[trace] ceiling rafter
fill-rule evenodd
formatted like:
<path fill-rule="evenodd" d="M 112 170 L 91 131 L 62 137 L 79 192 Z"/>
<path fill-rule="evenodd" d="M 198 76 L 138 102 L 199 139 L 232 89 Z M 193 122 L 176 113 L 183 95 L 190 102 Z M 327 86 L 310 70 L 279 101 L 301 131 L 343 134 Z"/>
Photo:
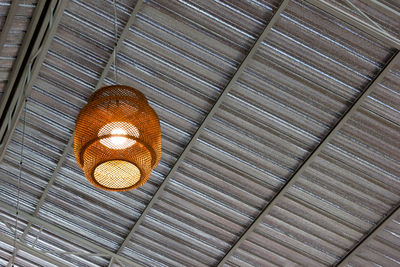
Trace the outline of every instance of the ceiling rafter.
<path fill-rule="evenodd" d="M 139 0 L 135 6 L 131 14 L 129 19 L 122 32 L 105 67 L 104 68 L 95 88 L 97 89 L 101 87 L 103 83 L 105 78 L 109 71 L 115 55 L 117 54 L 121 47 L 125 38 L 128 33 L 130 28 L 134 22 L 137 13 L 140 9 L 141 5 L 143 4 L 143 0 Z M 36 206 L 34 211 L 33 216 L 37 216 L 45 200 L 50 189 L 54 183 L 58 173 L 60 170 L 69 152 L 72 147 L 74 139 L 74 132 L 70 138 L 60 158 L 57 163 L 57 165 L 52 174 Z M 20 238 L 23 241 L 29 232 L 30 227 L 32 226 L 32 222 L 29 220 L 28 224 Z M 15 257 L 17 252 L 17 249 L 9 262 L 9 266 Z"/>
<path fill-rule="evenodd" d="M 370 230 L 368 234 L 364 235 L 364 237 L 351 249 L 350 249 L 347 253 L 335 266 L 342 267 L 346 266 L 353 256 L 356 256 L 360 251 L 362 249 L 367 245 L 369 241 L 375 238 L 393 219 L 397 218 L 400 214 L 400 203 L 396 208 L 392 210 L 392 211 L 382 218 L 382 220 L 378 223 Z"/>
<path fill-rule="evenodd" d="M 262 221 L 270 211 L 285 195 L 291 186 L 295 184 L 303 172 L 313 161 L 318 155 L 333 138 L 341 128 L 358 109 L 371 92 L 372 92 L 394 65 L 400 58 L 400 53 L 396 52 L 394 56 L 387 62 L 385 66 L 364 91 L 351 106 L 342 116 L 335 125 L 307 158 L 299 167 L 287 181 L 267 204 L 262 211 L 244 232 L 231 248 L 221 260 L 217 266 L 222 266 L 236 250 L 240 246 Z"/>
<path fill-rule="evenodd" d="M 68 265 L 61 262 L 47 255 L 46 255 L 39 250 L 33 248 L 17 240 L 15 244 L 16 248 L 27 252 L 49 263 L 62 267 L 67 267 Z M 2 233 L 0 233 L 0 241 L 1 241 L 11 246 L 14 246 L 14 239 L 9 237 L 6 235 Z"/>
<path fill-rule="evenodd" d="M 4 45 L 6 42 L 8 34 L 10 30 L 19 5 L 19 1 L 11 1 L 11 4 L 7 15 L 6 20 L 2 28 L 0 35 L 0 54 L 2 50 Z"/>
<path fill-rule="evenodd" d="M 68 1 L 54 0 L 46 2 L 44 14 L 40 13 L 40 17 L 44 16 L 43 20 L 38 28 L 34 25 L 29 28 L 28 32 L 34 32 L 32 41 L 27 39 L 23 46 L 27 45 L 29 48 L 29 54 L 24 56 L 24 66 L 16 66 L 10 76 L 13 77 L 16 75 L 16 80 L 7 85 L 6 94 L 7 98 L 3 96 L 0 106 L 1 115 L 0 136 L 1 140 L 0 149 L 0 161 L 3 159 L 12 135 L 19 121 L 25 102 L 24 100 L 30 95 L 34 83 L 44 60 L 65 8 Z"/>
<path fill-rule="evenodd" d="M 16 84 L 17 88 L 15 93 L 12 97 L 12 104 L 5 113 L 6 115 L 4 122 L 1 126 L 5 131 L 4 139 L 2 141 L 0 152 L 0 161 L 4 156 L 8 145 L 11 140 L 11 137 L 19 121 L 23 109 L 25 105 L 25 100 L 30 93 L 32 89 L 34 81 L 35 81 L 48 50 L 54 35 L 55 34 L 64 11 L 67 1 L 62 1 L 52 0 L 44 11 L 45 12 L 44 19 L 37 34 L 33 48 L 31 49 L 28 61 L 25 66 L 22 74 Z M 12 265 L 19 249 L 16 248 L 12 256 L 7 265 L 7 267 Z M 29 29 L 32 31 L 36 31 L 35 27 Z M 13 72 L 17 72 L 20 70 L 15 68 Z M 32 26 L 37 26 L 34 22 Z M 43 16 L 42 12 L 39 16 Z M 6 119 L 10 116 L 10 120 Z M 2 127 L 8 127 L 6 129 Z M 12 87 L 9 88 L 11 91 Z M 26 77 L 27 79 L 25 84 Z"/>
<path fill-rule="evenodd" d="M 357 17 L 356 20 L 352 20 L 355 18 L 348 19 L 350 18 L 345 18 L 347 16 L 351 16 L 347 13 L 344 13 L 340 10 L 335 7 L 331 7 L 330 4 L 322 0 L 322 4 L 316 2 L 320 2 L 319 1 L 311 0 L 306 0 L 311 3 L 317 3 L 315 5 L 347 22 L 358 28 L 363 29 L 361 30 L 367 29 L 364 31 L 394 46 L 399 49 L 399 40 L 395 39 L 391 39 L 395 37 L 389 35 L 389 37 L 386 32 L 374 31 L 377 29 L 375 29 L 370 25 L 364 26 L 365 22 L 361 21 L 357 21 Z M 57 165 L 57 166 L 52 175 L 50 181 L 42 195 L 40 200 L 36 208 L 37 208 L 38 212 L 43 203 L 46 197 L 48 192 L 52 185 L 53 184 L 58 172 L 60 169 L 68 153 L 72 146 L 73 140 L 73 135 L 72 135 Z M 371 232 L 361 240 L 359 244 L 358 244 L 351 250 L 349 252 L 342 260 L 342 261 L 346 259 L 351 257 L 351 255 L 355 255 L 357 253 L 353 251 L 356 250 L 360 247 L 367 241 L 371 238 L 369 238 L 370 235 L 374 235 L 374 236 L 382 229 L 381 224 L 385 224 L 388 222 L 394 213 L 392 213 L 392 215 L 387 215 L 390 216 L 385 218 L 382 222 L 372 229 L 372 232 Z M 109 61 L 108 62 L 105 68 L 107 71 L 103 71 L 97 86 L 95 87 L 97 88 L 101 85 L 104 79 L 107 75 L 107 73 L 112 64 L 112 59 L 116 52 L 117 54 L 118 52 L 118 43 L 115 49 L 114 49 Z M 119 255 L 118 254 L 120 249 L 122 252 L 123 247 L 122 249 L 121 250 L 122 245 L 121 246 L 117 253 L 113 256 L 111 260 L 115 257 L 115 258 L 120 260 Z M 132 236 L 134 232 L 131 231 L 127 237 L 124 242 L 126 241 L 129 242 L 129 241 Z M 317 5 L 324 5 L 326 4 L 328 6 L 322 7 Z M 139 220 L 138 221 L 134 226 L 135 227 L 138 224 Z M 131 235 L 128 240 L 128 236 L 132 233 L 132 235 Z M 191 141 L 192 143 L 193 137 L 192 139 L 188 145 L 188 147 Z M 175 171 L 179 168 L 177 167 L 176 167 Z M 334 8 L 336 10 L 334 10 L 330 8 Z M 198 139 L 196 138 L 197 139 L 193 141 L 195 142 Z M 146 210 L 149 207 L 146 207 L 145 212 Z M 121 39 L 122 39 L 122 34 L 121 36 L 120 40 Z M 210 115 L 209 113 L 206 118 Z M 171 172 L 170 172 L 167 177 L 169 176 Z M 344 18 L 343 18 L 340 16 L 344 16 Z M 150 202 L 154 201 L 152 199 Z M 143 213 L 142 213 L 141 217 L 139 219 L 142 217 Z M 220 100 L 218 99 L 217 103 Z M 30 225 L 32 224 L 30 221 Z M 378 74 L 381 75 L 382 73 Z M 196 131 L 195 136 L 197 133 Z M 180 159 L 179 157 L 178 162 Z M 157 190 L 156 195 L 158 192 Z M 122 45 L 122 40 L 121 42 Z M 185 149 L 186 150 L 187 146 Z M 165 180 L 163 183 L 164 184 Z M 341 266 L 343 265 L 338 265 Z"/>
<path fill-rule="evenodd" d="M 18 51 L 18 54 L 16 60 L 13 65 L 12 70 L 8 77 L 8 81 L 4 90 L 4 93 L 0 102 L 0 114 L 6 113 L 5 111 L 9 97 L 13 94 L 14 84 L 16 83 L 21 69 L 25 63 L 26 58 L 30 58 L 30 55 L 27 53 L 33 54 L 33 48 L 29 52 L 28 49 L 34 37 L 35 30 L 38 26 L 39 21 L 43 14 L 43 10 L 45 6 L 46 1 L 40 1 L 35 8 L 32 17 L 31 21 L 24 37 L 23 42 L 21 46 Z M 0 137 L 2 137 L 5 130 L 6 125 L 7 121 L 3 121 L 0 127 Z M 18 3 L 16 1 L 12 3 Z M 3 34 L 4 29 L 1 33 Z M 2 146 L 0 150 L 1 153 Z M 1 155 L 0 158 L 1 161 Z"/>
<path fill-rule="evenodd" d="M 24 220 L 32 223 L 45 229 L 50 232 L 58 235 L 61 237 L 66 238 L 80 245 L 85 248 L 95 251 L 97 253 L 106 254 L 112 257 L 118 258 L 122 262 L 130 265 L 128 266 L 141 266 L 131 260 L 124 257 L 116 254 L 92 242 L 91 242 L 84 238 L 74 234 L 59 227 L 47 222 L 28 213 L 20 210 L 17 215 Z M 0 208 L 6 211 L 11 214 L 15 214 L 17 212 L 16 208 L 10 205 L 0 201 Z"/>
<path fill-rule="evenodd" d="M 284 0 L 280 5 L 269 22 L 268 22 L 263 31 L 238 68 L 233 76 L 226 86 L 221 94 L 207 115 L 201 123 L 197 130 L 171 169 L 142 213 L 121 245 L 116 254 L 120 254 L 138 228 L 151 208 L 155 203 L 164 191 L 167 184 L 179 167 L 189 152 L 208 123 L 212 118 L 233 87 L 235 83 L 246 67 L 271 29 L 279 19 L 280 15 L 284 10 L 288 4 L 290 0 Z M 110 267 L 112 264 L 112 259 L 109 265 Z"/>
<path fill-rule="evenodd" d="M 330 3 L 324 0 L 306 0 L 306 1 L 322 10 L 351 25 L 357 28 L 391 46 L 392 46 L 398 50 L 400 50 L 400 40 L 397 38 L 379 28 L 374 25 L 367 23 L 360 19 L 347 12 L 341 10 Z"/>
<path fill-rule="evenodd" d="M 34 211 L 33 216 L 37 216 L 41 207 L 42 206 L 47 195 L 50 189 L 54 182 L 58 172 L 62 165 L 62 163 L 61 164 L 57 164 L 56 168 L 54 172 L 46 186 L 36 206 Z M 27 237 L 25 236 L 29 233 L 29 229 L 32 227 L 32 223 L 30 220 L 27 225 L 19 239 L 23 241 Z M 69 150 L 70 149 L 65 149 L 61 157 L 63 160 L 61 161 L 63 162 L 68 154 Z M 18 251 L 18 249 L 16 249 L 14 253 L 7 266 L 12 264 L 13 261 Z M 72 144 L 68 143 L 67 147 L 71 145 Z"/>

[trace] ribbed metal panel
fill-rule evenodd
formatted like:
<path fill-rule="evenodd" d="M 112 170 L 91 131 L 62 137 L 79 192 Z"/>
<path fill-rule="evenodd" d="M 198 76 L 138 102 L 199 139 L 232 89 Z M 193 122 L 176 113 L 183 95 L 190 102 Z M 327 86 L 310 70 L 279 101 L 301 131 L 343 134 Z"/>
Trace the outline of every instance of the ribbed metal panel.
<path fill-rule="evenodd" d="M 146 185 L 135 191 L 123 193 L 113 193 L 101 191 L 92 187 L 77 168 L 72 155 L 68 157 L 37 216 L 59 227 L 86 238 L 111 251 L 115 252 L 171 167 L 225 85 L 272 13 L 275 4 L 265 6 L 255 5 L 257 18 L 250 17 L 252 10 L 239 9 L 222 2 L 217 6 L 206 3 L 201 5 L 189 2 L 149 2 L 142 7 L 117 59 L 119 82 L 136 87 L 144 93 L 160 117 L 163 136 L 163 158 Z M 92 91 L 113 46 L 113 22 L 112 3 L 86 3 L 72 0 L 68 5 L 40 72 L 27 106 L 27 131 L 39 133 L 25 136 L 25 157 L 36 158 L 42 169 L 31 172 L 43 174 L 34 178 L 44 186 L 56 164 L 74 127 L 74 118 Z M 14 136 L 6 160 L 18 162 L 21 132 Z M 120 30 L 126 22 L 134 2 L 119 4 L 118 18 Z M 26 211 L 32 213 L 42 188 L 33 196 L 25 197 L 30 206 Z M 111 70 L 105 84 L 111 83 L 115 75 Z M 244 17 L 249 22 L 242 30 L 240 22 Z M 41 240 L 50 242 L 49 237 L 43 236 Z M 34 168 L 33 164 L 26 162 L 27 168 Z M 6 202 L 11 204 L 15 203 L 15 197 Z M 27 187 L 25 177 L 21 185 Z M 219 19 L 218 24 L 208 22 Z M 236 20 L 229 21 L 232 15 Z M 18 166 L 15 162 L 14 173 Z"/>
<path fill-rule="evenodd" d="M 20 199 L 20 209 L 33 214 L 40 197 L 50 178 L 73 131 L 75 118 L 79 111 L 93 91 L 97 81 L 108 59 L 114 44 L 113 26 L 114 22 L 113 2 L 95 2 L 87 4 L 85 2 L 71 1 L 68 5 L 35 84 L 27 105 L 23 168 Z M 61 170 L 40 211 L 38 217 L 71 232 L 84 237 L 112 251 L 116 249 L 128 230 L 137 214 L 134 207 L 140 206 L 139 210 L 145 208 L 141 198 L 137 198 L 137 202 L 130 200 L 135 197 L 118 194 L 115 200 L 111 194 L 105 194 L 91 187 L 75 164 L 73 155 L 69 155 L 67 162 Z M 1 194 L 2 201 L 15 206 L 17 194 L 18 166 L 20 159 L 20 148 L 22 128 L 22 118 L 1 166 L 2 173 Z M 38 245 L 41 249 L 62 250 L 70 251 L 76 246 L 67 239 L 56 236 L 52 233 L 43 231 L 40 235 Z M 68 255 L 62 256 L 69 265 L 82 266 L 92 266 L 105 265 L 109 258 L 85 258 Z M 131 1 L 119 4 L 117 14 L 120 33 L 136 2 Z M 28 243 L 39 230 L 33 227 L 26 238 Z M 110 199 L 114 200 L 110 210 L 105 209 L 104 203 L 110 203 Z M 127 219 L 120 218 L 111 220 L 116 215 L 127 214 Z M 116 228 L 117 224 L 112 224 L 111 221 L 120 222 L 125 228 Z M 145 195 L 141 197 L 147 199 L 146 193 L 135 191 L 136 195 Z M 105 218 L 110 218 L 106 223 L 98 223 Z M 79 210 L 79 202 L 82 206 Z M 19 253 L 16 262 L 20 257 Z M 126 208 L 122 209 L 123 204 Z"/>
<path fill-rule="evenodd" d="M 394 206 L 400 204 L 400 146 L 398 141 L 400 136 L 400 126 L 399 122 L 400 104 L 400 93 L 399 89 L 400 79 L 400 62 L 390 72 L 371 96 L 367 100 L 360 111 L 355 118 L 353 124 L 347 128 L 348 132 L 352 132 L 353 142 L 357 142 L 357 146 L 362 153 L 362 155 L 359 159 L 364 166 L 362 170 L 368 176 L 369 184 L 373 186 L 373 191 L 367 195 L 369 201 L 376 201 L 379 206 L 374 203 L 375 211 L 381 213 L 388 213 L 391 209 L 390 205 Z M 348 265 L 353 266 L 360 266 L 368 262 L 375 265 L 386 266 L 395 266 L 400 264 L 399 251 L 400 218 L 397 216 L 382 230 L 378 232 L 376 237 L 364 244 L 359 253 L 349 259 Z"/>
<path fill-rule="evenodd" d="M 137 21 L 121 52 L 134 58 L 129 64 L 135 63 L 137 68 L 121 67 L 138 81 L 137 87 L 146 93 L 153 84 L 157 86 L 161 85 L 162 91 L 155 95 L 154 102 L 161 100 L 164 109 L 159 112 L 160 119 L 169 114 L 167 109 L 182 113 L 186 118 L 182 120 L 180 128 L 190 121 L 199 121 L 205 114 L 194 113 L 194 109 L 209 110 L 212 103 L 229 80 L 238 64 L 272 14 L 275 4 L 264 5 L 256 4 L 240 7 L 223 2 L 213 5 L 205 1 L 200 4 L 188 1 L 166 2 L 149 2 L 137 16 Z M 223 256 L 223 249 L 227 244 L 208 232 L 208 226 L 201 230 L 191 227 L 189 213 L 186 220 L 173 216 L 164 205 L 157 205 L 138 233 L 122 254 L 140 260 L 145 264 L 190 265 L 200 266 L 214 264 L 215 260 Z M 198 187 L 209 188 L 201 183 L 187 185 L 175 180 L 171 184 L 171 188 L 180 187 L 171 194 L 167 192 L 165 196 L 171 195 L 171 205 L 177 205 L 175 198 L 186 195 L 190 192 L 194 193 L 191 200 L 182 200 L 188 205 L 197 198 L 201 205 L 218 205 L 221 212 L 231 213 L 223 204 L 215 204 L 216 201 L 198 191 Z M 166 99 L 162 99 L 169 90 L 181 92 L 178 96 L 186 105 Z M 158 79 L 149 80 L 153 83 L 144 87 L 137 77 L 145 77 L 151 73 L 156 74 Z M 184 144 L 189 139 L 180 140 L 180 136 L 169 136 L 170 139 Z M 190 91 L 197 91 L 198 98 L 187 99 Z M 194 205 L 193 210 L 207 213 L 207 207 L 203 212 L 201 207 Z M 170 83 L 163 86 L 161 78 L 167 78 Z M 242 25 L 255 25 L 251 31 Z M 206 24 L 211 17 L 216 21 L 212 24 Z M 221 231 L 220 226 L 216 226 L 214 231 Z M 172 75 L 176 75 L 173 81 L 168 79 Z M 238 19 L 247 23 L 237 24 Z M 176 175 L 185 178 L 185 173 Z M 192 123 L 193 131 L 198 127 Z M 141 65 L 147 65 L 151 68 L 146 69 Z M 159 211 L 158 207 L 168 210 Z M 222 193 L 219 198 L 226 198 Z M 163 135 L 168 133 L 163 130 Z M 181 121 L 175 119 L 175 123 Z M 178 235 L 184 233 L 183 237 Z"/>
<path fill-rule="evenodd" d="M 331 265 L 342 257 L 347 250 L 353 246 L 394 206 L 400 202 L 399 186 L 398 149 L 388 145 L 389 139 L 398 138 L 399 127 L 388 124 L 386 120 L 364 112 L 362 108 L 312 164 L 288 193 L 263 221 L 263 222 L 239 249 L 230 263 L 240 264 L 238 260 L 244 260 L 254 265 L 262 264 L 262 261 L 278 264 L 289 263 L 306 264 L 310 266 L 323 265 Z M 257 257 L 246 255 L 254 253 Z M 387 264 L 381 266 L 393 266 Z M 394 247 L 391 252 L 396 251 Z"/>
<path fill-rule="evenodd" d="M 288 7 L 255 57 L 239 80 L 227 99 L 175 175 L 158 203 L 150 213 L 124 252 L 134 258 L 136 253 L 147 253 L 147 257 L 167 265 L 214 265 L 236 238 L 250 223 L 270 198 L 329 130 L 331 126 L 376 74 L 391 54 L 390 48 L 382 46 L 350 29 L 343 28 L 340 22 L 309 5 L 293 2 Z M 304 233 L 297 233 L 293 226 L 287 223 L 282 227 L 300 237 L 285 241 L 296 251 L 306 249 L 307 255 L 298 253 L 297 263 L 326 264 L 335 262 L 346 250 L 338 246 L 332 240 L 328 242 L 309 234 L 303 242 L 298 240 Z M 279 245 L 285 233 L 275 229 L 271 237 Z M 275 225 L 280 221 L 276 219 L 268 223 Z M 326 31 L 321 31 L 322 25 Z M 255 265 L 262 263 L 251 262 Z"/>
<path fill-rule="evenodd" d="M 26 244 L 31 248 L 42 252 L 47 256 L 56 260 L 66 266 L 99 266 L 103 265 L 108 261 L 108 257 L 104 258 L 93 256 L 62 254 L 63 253 L 93 253 L 97 251 L 91 251 L 84 247 L 80 244 L 74 243 L 64 237 L 60 237 L 43 227 L 33 224 L 33 225 L 29 234 L 26 238 Z M 20 266 L 57 266 L 43 259 L 41 259 L 22 249 L 18 251 L 18 255 L 15 261 L 15 265 Z M 3 226 L 6 221 L 14 230 L 15 224 L 15 215 L 11 215 L 6 212 L 2 212 L 1 216 L 2 222 L 0 222 Z M 13 251 L 13 242 L 10 244 L 2 243 L 3 247 L 4 259 L 9 259 L 10 255 Z M 21 218 L 18 218 L 18 235 L 21 235 L 27 226 L 27 221 Z M 4 227 L 4 231 L 2 228 L 2 233 L 14 240 L 15 236 L 11 231 Z"/>
<path fill-rule="evenodd" d="M 2 95 L 4 88 L 7 83 L 14 62 L 17 56 L 18 52 L 23 40 L 26 30 L 29 25 L 33 11 L 34 11 L 37 1 L 38 0 L 26 0 L 28 1 L 23 1 L 18 4 L 14 18 L 7 34 L 6 39 L 2 48 L 0 48 L 1 53 L 0 54 L 0 99 Z M 4 25 L 11 5 L 11 1 L 0 1 L 0 30 L 3 30 Z"/>
<path fill-rule="evenodd" d="M 8 227 L 6 227 L 5 223 L 14 230 L 16 225 L 15 220 L 15 216 L 2 211 L 0 216 L 2 228 L 1 230 L 1 234 L 7 236 L 14 242 L 15 237 L 14 233 L 10 231 Z M 46 264 L 46 262 L 37 258 L 33 256 L 28 253 L 21 251 L 20 257 L 14 262 L 18 266 L 40 266 L 40 264 Z M 14 249 L 14 245 L 12 241 L 12 243 L 0 242 L 1 254 L 0 258 L 0 262 L 1 266 L 7 266 L 8 260 L 12 256 Z M 27 225 L 26 221 L 19 219 L 18 222 L 18 234 L 22 234 L 23 230 Z"/>
<path fill-rule="evenodd" d="M 32 213 L 39 198 L 54 168 L 55 168 L 58 151 L 44 140 L 40 140 L 36 134 L 37 129 L 26 126 L 25 131 L 23 157 L 21 171 L 21 210 Z M 1 183 L 0 188 L 2 192 L 0 196 L 3 202 L 16 206 L 17 196 L 18 179 L 20 175 L 19 165 L 21 160 L 22 125 L 20 125 L 16 131 L 5 157 L 0 166 L 1 177 L 0 175 Z M 27 114 L 27 120 L 30 118 Z"/>
<path fill-rule="evenodd" d="M 365 245 L 358 254 L 351 258 L 347 266 L 361 266 L 365 265 L 388 266 L 396 266 L 400 265 L 399 249 L 400 245 L 400 216 L 399 216 L 393 220 L 373 239 L 365 244 Z"/>
<path fill-rule="evenodd" d="M 399 137 L 399 126 L 396 122 L 398 115 L 397 102 L 398 67 L 394 67 L 374 92 L 323 151 L 306 170 L 298 181 L 264 219 L 262 223 L 239 248 L 229 263 L 240 265 L 244 261 L 252 265 L 277 264 L 298 264 L 310 266 L 321 266 L 334 264 L 370 230 L 394 206 L 400 202 L 399 177 L 399 154 L 395 139 Z M 367 77 L 372 77 L 374 72 L 362 75 L 356 70 L 339 72 L 348 75 L 357 75 L 361 82 L 356 86 L 357 77 L 349 77 L 348 80 L 336 79 L 343 84 L 334 89 L 334 93 L 350 97 L 367 84 Z M 368 61 L 375 67 L 383 64 L 388 55 L 382 54 L 380 61 L 372 60 L 370 52 L 363 54 L 358 52 L 350 62 L 352 67 L 357 66 L 357 57 L 364 66 Z M 348 51 L 352 50 L 355 44 L 359 47 L 363 46 L 362 42 L 351 37 Z M 322 17 L 318 20 L 308 15 L 304 15 L 311 20 L 327 23 Z M 327 76 L 321 79 L 325 82 L 335 80 Z M 305 124 L 315 131 L 318 125 Z M 311 58 L 317 62 L 323 62 L 315 55 Z M 331 70 L 339 70 L 341 66 L 335 67 Z M 328 29 L 335 32 L 334 26 Z M 329 68 L 329 63 L 324 66 Z M 345 32 L 340 36 L 346 36 Z M 304 125 L 301 129 L 307 129 Z"/>
<path fill-rule="evenodd" d="M 394 53 L 392 48 L 304 1 L 291 1 L 194 145 L 130 241 L 120 255 L 140 264 L 152 266 L 215 266 L 239 237 L 327 134 L 336 122 L 372 81 Z M 108 192 L 97 189 L 87 182 L 70 150 L 36 217 L 111 252 L 116 252 L 171 169 L 195 132 L 278 7 L 281 1 L 235 1 L 147 0 L 141 7 L 117 57 L 118 83 L 132 86 L 144 93 L 159 116 L 162 130 L 162 159 L 146 184 L 138 189 L 127 192 Z M 227 262 L 228 266 L 280 266 L 285 265 L 324 266 L 334 264 L 368 232 L 394 206 L 400 202 L 400 148 L 398 144 L 400 128 L 400 67 L 398 63 L 345 126 L 306 170 L 297 182 Z M 93 91 L 115 45 L 113 29 L 114 14 L 112 1 L 72 1 L 68 4 L 27 103 L 19 208 L 32 215 L 73 132 L 77 115 Z M 16 207 L 24 112 L 0 168 L 0 201 Z M 398 221 L 394 222 L 349 263 L 355 265 L 371 261 L 381 265 L 398 264 Z M 33 223 L 25 239 L 28 245 L 34 244 L 37 249 L 67 252 L 96 253 L 96 251 Z M 106 266 L 111 257 L 63 254 L 49 256 L 67 265 L 80 266 Z M 118 34 L 122 32 L 137 1 L 117 1 Z M 54 266 L 21 249 L 14 263 L 23 266 Z M 385 22 L 381 8 L 361 4 L 362 8 L 394 35 L 397 29 Z M 15 224 L 14 215 L 1 211 L 0 232 L 14 238 L 3 223 Z M 0 242 L 0 265 L 6 265 L 14 249 L 8 244 Z M 114 84 L 114 70 L 112 66 L 103 84 Z M 18 230 L 21 235 L 28 223 L 20 218 Z M 12 59 L 13 54 L 5 47 L 2 52 Z M 2 15 L 8 4 L 0 4 Z M 342 1 L 337 3 L 338 7 L 345 8 Z"/>
<path fill-rule="evenodd" d="M 385 1 L 379 0 L 374 1 L 334 0 L 328 0 L 329 3 L 338 8 L 348 13 L 369 24 L 375 25 L 379 27 L 398 38 L 400 37 L 399 29 L 400 27 L 400 20 L 398 19 L 398 15 L 400 11 L 400 5 L 398 1 L 392 0 Z M 369 19 L 366 18 L 367 15 Z"/>

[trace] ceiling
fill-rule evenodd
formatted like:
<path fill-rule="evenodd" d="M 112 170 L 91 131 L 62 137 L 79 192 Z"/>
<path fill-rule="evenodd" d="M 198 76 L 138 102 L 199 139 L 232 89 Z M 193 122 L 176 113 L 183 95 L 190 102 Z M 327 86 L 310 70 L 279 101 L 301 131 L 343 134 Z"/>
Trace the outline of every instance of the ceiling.
<path fill-rule="evenodd" d="M 113 1 L 1 0 L 0 5 L 0 157 L 0 266 L 121 266 L 400 266 L 400 23 L 400 3 L 395 0 L 298 0 L 222 0 L 208 1 L 178 0 L 117 0 L 114 8 Z M 115 73 L 118 83 L 132 86 L 144 93 L 160 118 L 162 134 L 162 159 L 145 185 L 129 192 L 107 192 L 91 186 L 75 162 L 72 149 L 75 118 L 96 88 L 115 83 Z"/>

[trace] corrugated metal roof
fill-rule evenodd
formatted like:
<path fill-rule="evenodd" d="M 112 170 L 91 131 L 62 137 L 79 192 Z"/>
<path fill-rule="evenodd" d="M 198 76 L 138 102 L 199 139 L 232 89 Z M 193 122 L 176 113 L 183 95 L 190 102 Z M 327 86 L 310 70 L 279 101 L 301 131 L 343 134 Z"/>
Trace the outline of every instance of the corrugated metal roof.
<path fill-rule="evenodd" d="M 329 0 L 330 3 L 338 8 L 343 11 L 347 12 L 361 20 L 367 23 L 375 24 L 379 27 L 398 38 L 400 37 L 398 29 L 400 26 L 398 19 L 398 17 L 400 10 L 399 2 L 390 0 L 388 1 L 365 1 L 343 0 L 335 1 Z"/>
<path fill-rule="evenodd" d="M 144 93 L 160 118 L 162 133 L 162 159 L 145 185 L 130 192 L 105 192 L 90 185 L 76 164 L 72 150 L 65 152 L 74 129 L 76 116 L 94 90 L 114 48 L 114 13 L 112 1 L 85 1 L 71 0 L 66 7 L 18 124 L 0 167 L 1 232 L 0 265 L 6 265 L 13 254 L 14 235 L 5 222 L 12 228 L 15 224 L 14 209 L 19 201 L 18 233 L 27 232 L 23 242 L 39 252 L 39 256 L 24 246 L 19 249 L 14 263 L 19 266 L 106 266 L 114 256 L 116 265 L 187 266 L 216 266 L 270 201 L 289 180 L 388 63 L 396 52 L 395 48 L 305 1 L 290 1 L 230 90 L 187 154 L 179 160 L 191 139 L 280 5 L 280 1 L 144 1 L 117 55 L 118 83 L 130 85 Z M 226 262 L 226 266 L 259 266 L 288 265 L 323 266 L 336 264 L 373 229 L 400 201 L 399 107 L 400 61 L 385 77 L 294 184 Z M 363 264 L 367 261 L 386 266 L 398 265 L 396 239 L 396 220 L 348 262 L 352 265 Z M 400 18 L 377 2 L 372 5 L 351 1 L 390 33 L 398 38 Z M 118 36 L 122 33 L 137 1 L 117 1 Z M 143 212 L 178 160 L 179 165 L 148 212 Z M 332 4 L 366 20 L 343 1 Z M 127 243 L 121 246 L 139 218 L 144 218 Z M 104 84 L 114 84 L 113 66 L 107 74 Z M 26 17 L 32 13 L 34 2 L 22 6 Z M 20 186 L 18 186 L 22 136 L 24 136 Z M 16 56 L 4 48 L 5 58 Z M 397 10 L 396 3 L 386 6 Z M 6 16 L 6 3 L 1 10 Z M 386 23 L 390 17 L 394 24 Z M 68 155 L 60 166 L 64 154 Z"/>
<path fill-rule="evenodd" d="M 14 64 L 27 29 L 37 2 L 36 0 L 29 0 L 25 1 L 22 1 L 16 5 L 15 10 L 10 14 L 9 14 L 11 7 L 11 1 L 0 1 L 0 28 L 2 32 L 5 25 L 7 18 L 10 15 L 11 22 L 7 32 L 4 35 L 5 39 L 1 41 L 3 45 L 0 49 L 0 62 L 1 66 L 0 71 L 0 99 L 4 92 L 5 87 Z"/>
<path fill-rule="evenodd" d="M 350 261 L 348 265 L 351 266 L 359 266 L 367 264 L 371 264 L 381 266 L 396 266 L 400 264 L 400 260 L 398 250 L 399 245 L 400 247 L 399 239 L 400 229 L 399 231 L 400 218 L 398 215 L 397 218 L 393 219 L 374 239 L 366 243 L 363 249 L 354 257 Z"/>

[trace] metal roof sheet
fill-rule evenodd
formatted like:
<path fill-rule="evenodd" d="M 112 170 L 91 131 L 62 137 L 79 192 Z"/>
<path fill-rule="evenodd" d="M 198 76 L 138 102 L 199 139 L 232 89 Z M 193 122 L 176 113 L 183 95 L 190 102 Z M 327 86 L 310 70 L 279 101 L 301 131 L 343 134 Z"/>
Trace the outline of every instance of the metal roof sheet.
<path fill-rule="evenodd" d="M 13 254 L 13 232 L 5 225 L 15 226 L 15 209 L 19 200 L 18 234 L 26 233 L 15 258 L 17 266 L 106 266 L 113 257 L 115 265 L 188 266 L 216 266 L 273 198 L 292 177 L 397 52 L 395 47 L 305 1 L 290 1 L 257 49 L 193 144 L 191 140 L 218 99 L 280 5 L 280 1 L 180 1 L 148 0 L 141 5 L 116 57 L 118 83 L 131 85 L 144 93 L 160 118 L 162 134 L 162 159 L 147 183 L 138 189 L 127 192 L 105 192 L 89 184 L 76 164 L 70 145 L 77 114 L 95 89 L 115 47 L 113 1 L 90 1 L 70 0 L 67 5 L 29 96 L 0 167 L 0 230 L 4 237 L 0 242 L 0 265 L 6 265 Z M 344 257 L 400 203 L 399 105 L 400 65 L 398 61 L 373 91 L 276 204 L 226 261 L 227 266 L 335 265 Z M 348 262 L 351 266 L 371 262 L 385 266 L 398 264 L 397 221 L 393 221 Z M 394 26 L 387 23 L 387 9 L 375 1 L 372 6 L 360 1 L 355 4 L 392 35 L 398 36 L 396 25 L 400 20 L 392 11 L 388 17 L 394 20 Z M 118 37 L 122 34 L 137 1 L 117 1 Z M 330 3 L 364 20 L 344 2 Z M 114 83 L 113 65 L 103 81 L 106 85 Z M 34 6 L 34 1 L 24 6 L 24 16 L 28 17 Z M 19 180 L 22 137 L 23 143 L 20 185 Z M 2 4 L 0 13 L 5 15 L 8 4 Z M 9 50 L 3 49 L 8 57 L 15 57 Z M 392 2 L 388 7 L 398 9 Z"/>
<path fill-rule="evenodd" d="M 0 99 L 4 92 L 11 71 L 14 64 L 27 29 L 37 2 L 36 0 L 28 0 L 15 4 L 15 10 L 10 14 L 12 1 L 0 1 L 0 29 L 4 35 L 4 39 L 1 43 L 0 56 Z M 6 23 L 8 16 L 12 16 L 8 18 L 10 22 L 8 26 Z M 7 26 L 7 30 L 3 28 Z"/>

